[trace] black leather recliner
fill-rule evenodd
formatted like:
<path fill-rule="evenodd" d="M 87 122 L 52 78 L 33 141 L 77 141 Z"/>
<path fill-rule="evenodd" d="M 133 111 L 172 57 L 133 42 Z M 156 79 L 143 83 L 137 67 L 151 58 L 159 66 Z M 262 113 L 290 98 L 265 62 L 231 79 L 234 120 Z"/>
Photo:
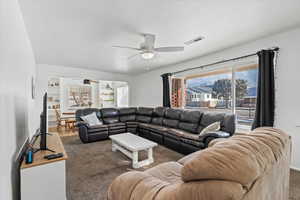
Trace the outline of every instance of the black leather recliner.
<path fill-rule="evenodd" d="M 102 119 L 102 114 L 100 110 L 95 108 L 87 108 L 85 109 L 81 109 L 76 111 L 75 115 L 76 121 L 76 126 L 77 126 L 79 130 L 79 136 L 82 142 L 86 143 L 88 142 L 92 142 L 101 140 L 109 138 L 108 137 L 108 126 L 106 125 L 102 125 L 90 126 L 84 122 L 81 118 L 81 116 L 84 116 L 92 113 L 95 112 L 97 117 L 100 121 L 104 121 Z"/>
<path fill-rule="evenodd" d="M 120 121 L 126 124 L 126 131 L 129 132 L 136 134 L 137 132 L 138 123 L 136 121 L 136 114 L 137 108 L 121 108 L 120 110 L 119 108 Z"/>
<path fill-rule="evenodd" d="M 235 133 L 235 116 L 232 114 L 209 112 L 203 112 L 199 110 L 194 110 L 176 109 L 161 107 L 152 108 L 140 107 L 136 108 L 132 107 L 130 108 L 112 108 L 94 109 L 90 108 L 76 111 L 77 126 L 79 127 L 79 135 L 82 142 L 86 143 L 100 140 L 107 139 L 109 135 L 117 134 L 126 132 L 130 132 L 156 142 L 181 153 L 188 154 L 207 147 L 210 141 L 217 138 L 224 138 L 229 137 Z M 99 120 L 103 121 L 103 125 L 99 125 L 91 127 L 82 121 L 80 117 L 84 115 L 92 113 L 95 112 Z M 207 134 L 204 136 L 198 136 L 201 130 L 216 121 L 221 121 L 221 130 Z"/>
<path fill-rule="evenodd" d="M 120 121 L 120 117 L 119 110 L 115 108 L 102 108 L 104 109 L 100 109 L 102 114 L 102 118 L 105 125 L 106 123 L 108 127 L 108 131 L 109 135 L 112 135 L 126 132 L 126 125 L 125 123 Z"/>

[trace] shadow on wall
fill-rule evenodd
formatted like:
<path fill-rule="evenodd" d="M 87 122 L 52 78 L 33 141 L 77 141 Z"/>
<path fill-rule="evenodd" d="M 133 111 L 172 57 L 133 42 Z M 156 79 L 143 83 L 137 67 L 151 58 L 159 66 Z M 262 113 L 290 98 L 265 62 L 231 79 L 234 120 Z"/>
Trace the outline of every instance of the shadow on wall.
<path fill-rule="evenodd" d="M 2 144 L 3 150 L 4 159 L 4 163 L 7 163 L 2 171 L 3 175 L 2 177 L 6 177 L 5 183 L 7 188 L 2 192 L 8 193 L 3 196 L 8 199 L 11 197 L 14 200 L 20 200 L 20 163 L 21 157 L 20 150 L 23 149 L 25 141 L 28 141 L 28 126 L 27 121 L 28 117 L 27 104 L 27 100 L 23 98 L 19 97 L 14 97 L 11 95 L 6 96 L 2 95 L 4 96 L 0 96 L 0 109 L 5 115 L 0 115 L 0 120 L 1 124 L 5 124 L 5 126 L 1 128 L 1 132 L 0 139 Z"/>
<path fill-rule="evenodd" d="M 16 128 L 15 133 L 16 134 L 15 139 L 15 143 L 16 147 L 11 160 L 12 166 L 11 170 L 12 190 L 13 196 L 13 200 L 17 200 L 21 199 L 20 192 L 20 164 L 22 159 L 22 155 L 25 148 L 25 143 L 28 142 L 29 138 L 28 127 L 28 113 L 29 113 L 27 109 L 27 99 L 18 97 L 19 98 L 15 97 L 13 102 L 14 102 L 15 107 L 14 114 Z"/>

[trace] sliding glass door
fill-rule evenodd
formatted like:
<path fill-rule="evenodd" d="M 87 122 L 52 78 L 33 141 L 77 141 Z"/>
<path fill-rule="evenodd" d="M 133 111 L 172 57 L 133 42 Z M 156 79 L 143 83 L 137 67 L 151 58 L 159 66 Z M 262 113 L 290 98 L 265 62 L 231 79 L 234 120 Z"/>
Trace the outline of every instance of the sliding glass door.
<path fill-rule="evenodd" d="M 205 111 L 207 110 L 217 112 L 232 112 L 232 85 L 231 87 L 232 75 L 231 70 L 225 69 L 227 70 L 220 70 L 193 76 L 187 77 L 185 82 L 186 84 L 186 96 L 185 94 L 186 103 L 185 108 L 201 108 L 201 110 Z"/>
<path fill-rule="evenodd" d="M 257 90 L 257 84 L 258 70 L 257 65 L 253 65 L 251 66 L 236 68 L 234 72 L 235 80 L 235 89 L 236 87 L 235 96 L 235 111 L 237 119 L 238 126 L 243 129 L 249 129 L 251 126 L 253 122 L 255 113 L 256 106 Z"/>
<path fill-rule="evenodd" d="M 238 127 L 242 129 L 250 129 L 252 123 L 254 118 L 256 101 L 257 73 L 258 73 L 257 64 L 252 65 L 222 69 L 212 71 L 188 76 L 181 78 L 183 85 L 176 89 L 176 91 L 181 91 L 181 95 L 176 95 L 184 98 L 183 105 L 172 103 L 172 107 L 184 107 L 190 109 L 199 109 L 204 111 L 217 112 L 235 113 Z M 182 102 L 177 100 L 175 95 L 172 94 L 172 102 Z M 172 84 L 172 91 L 175 91 L 174 88 L 174 84 Z M 180 77 L 175 79 L 179 83 Z"/>

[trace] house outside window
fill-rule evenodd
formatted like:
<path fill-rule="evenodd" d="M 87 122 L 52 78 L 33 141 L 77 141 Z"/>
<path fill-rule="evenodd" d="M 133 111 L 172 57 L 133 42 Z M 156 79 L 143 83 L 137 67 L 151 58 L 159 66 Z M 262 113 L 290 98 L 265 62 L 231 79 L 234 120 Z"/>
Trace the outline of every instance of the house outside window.
<path fill-rule="evenodd" d="M 237 129 L 250 130 L 254 118 L 257 92 L 257 88 L 258 64 L 253 65 L 222 69 L 195 75 L 184 77 L 182 93 L 181 95 L 183 99 L 185 99 L 183 107 L 190 109 L 199 109 L 203 111 L 232 113 L 236 114 Z"/>

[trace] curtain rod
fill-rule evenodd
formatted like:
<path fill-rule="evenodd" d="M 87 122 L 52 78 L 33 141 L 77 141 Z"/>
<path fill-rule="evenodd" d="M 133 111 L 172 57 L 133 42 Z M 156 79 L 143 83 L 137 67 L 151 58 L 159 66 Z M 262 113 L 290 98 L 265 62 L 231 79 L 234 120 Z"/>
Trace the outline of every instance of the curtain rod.
<path fill-rule="evenodd" d="M 242 56 L 229 59 L 218 61 L 213 63 L 207 64 L 201 66 L 189 68 L 183 70 L 177 71 L 171 73 L 167 73 L 171 75 L 172 75 L 180 73 L 187 71 L 198 69 L 200 69 L 210 66 L 219 64 L 232 61 L 243 59 L 249 57 L 253 57 L 251 56 L 257 55 L 257 53 L 254 53 L 250 54 Z M 266 50 L 279 51 L 279 47 L 275 47 L 271 48 L 268 49 Z"/>

